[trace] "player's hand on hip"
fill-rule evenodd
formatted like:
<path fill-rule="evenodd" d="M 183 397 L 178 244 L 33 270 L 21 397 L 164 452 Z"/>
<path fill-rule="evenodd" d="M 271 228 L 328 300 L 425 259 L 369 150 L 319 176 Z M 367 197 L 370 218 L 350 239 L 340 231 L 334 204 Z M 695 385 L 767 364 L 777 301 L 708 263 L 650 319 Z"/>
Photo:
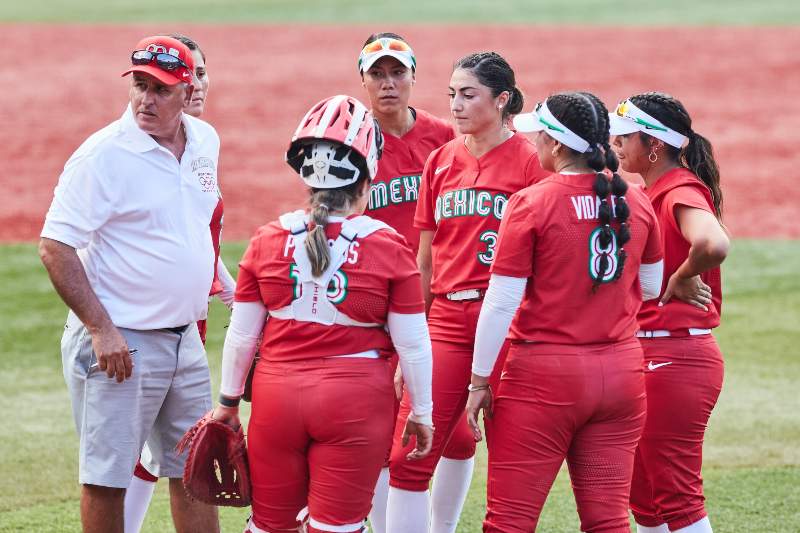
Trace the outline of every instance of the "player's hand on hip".
<path fill-rule="evenodd" d="M 401 369 L 398 364 L 395 374 L 394 379 L 394 387 L 396 398 L 398 402 L 402 400 L 403 393 L 404 381 Z"/>
<path fill-rule="evenodd" d="M 402 445 L 407 446 L 411 436 L 415 436 L 415 448 L 406 456 L 409 461 L 422 459 L 430 453 L 433 442 L 434 427 L 413 421 L 409 418 L 406 422 L 402 438 Z"/>
<path fill-rule="evenodd" d="M 676 271 L 670 278 L 660 302 L 662 306 L 669 301 L 673 297 L 678 299 L 703 310 L 708 312 L 708 306 L 712 301 L 711 287 L 703 282 L 698 274 L 688 278 L 680 277 Z"/>
<path fill-rule="evenodd" d="M 491 388 L 487 388 L 469 392 L 467 403 L 465 408 L 467 421 L 473 434 L 473 437 L 477 443 L 482 440 L 482 433 L 479 425 L 478 416 L 480 411 L 484 410 L 484 417 L 492 418 L 493 414 L 493 397 Z"/>
<path fill-rule="evenodd" d="M 133 363 L 130 350 L 125 339 L 116 327 L 111 324 L 92 333 L 92 346 L 97 359 L 97 365 L 100 370 L 105 372 L 108 378 L 115 378 L 118 383 L 122 382 L 126 379 L 131 377 L 133 370 Z"/>
<path fill-rule="evenodd" d="M 217 405 L 212 412 L 212 418 L 228 425 L 234 430 L 238 430 L 241 424 L 239 417 L 239 407 L 228 407 L 221 405 Z"/>

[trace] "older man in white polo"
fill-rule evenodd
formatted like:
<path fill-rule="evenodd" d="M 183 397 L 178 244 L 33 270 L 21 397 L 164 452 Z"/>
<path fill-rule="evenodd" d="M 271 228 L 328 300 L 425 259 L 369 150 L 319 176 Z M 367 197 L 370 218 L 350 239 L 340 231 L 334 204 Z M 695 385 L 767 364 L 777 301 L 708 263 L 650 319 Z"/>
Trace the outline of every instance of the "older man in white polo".
<path fill-rule="evenodd" d="M 207 295 L 212 282 L 214 255 L 208 226 L 217 201 L 216 172 L 220 140 L 211 125 L 182 113 L 191 100 L 194 65 L 191 52 L 179 40 L 158 36 L 142 39 L 131 56 L 132 65 L 123 75 L 131 74 L 130 103 L 122 117 L 89 137 L 69 159 L 60 178 L 41 236 L 40 255 L 55 288 L 70 309 L 62 342 L 63 366 L 80 440 L 81 518 L 84 532 L 123 533 L 123 496 L 145 440 L 160 466 L 160 475 L 169 478 L 173 521 L 178 532 L 213 532 L 219 529 L 216 509 L 189 499 L 182 488 L 181 477 L 185 458 L 173 451 L 182 434 L 211 407 L 210 373 L 195 322 L 207 312 Z"/>

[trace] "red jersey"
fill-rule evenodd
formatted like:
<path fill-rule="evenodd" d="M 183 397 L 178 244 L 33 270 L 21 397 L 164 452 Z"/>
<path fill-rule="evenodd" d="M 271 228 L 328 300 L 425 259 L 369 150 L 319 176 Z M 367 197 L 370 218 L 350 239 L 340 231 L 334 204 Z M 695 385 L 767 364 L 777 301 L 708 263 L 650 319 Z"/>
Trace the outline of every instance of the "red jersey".
<path fill-rule="evenodd" d="M 402 138 L 384 132 L 384 142 L 383 153 L 378 165 L 378 173 L 371 185 L 369 203 L 365 214 L 382 221 L 391 226 L 406 238 L 414 253 L 418 250 L 419 230 L 414 227 L 413 223 L 421 177 L 425 162 L 432 151 L 454 138 L 453 128 L 450 124 L 422 110 L 413 110 L 415 114 L 415 124 Z"/>
<path fill-rule="evenodd" d="M 509 277 L 529 278 L 520 309 L 512 324 L 509 338 L 513 341 L 530 341 L 563 344 L 582 344 L 615 342 L 633 338 L 638 328 L 636 316 L 642 302 L 638 272 L 641 263 L 655 263 L 662 259 L 661 239 L 656 216 L 645 193 L 640 186 L 630 185 L 625 197 L 631 212 L 628 220 L 631 238 L 623 247 L 627 255 L 621 277 L 616 281 L 611 281 L 618 266 L 616 239 L 617 224 L 611 224 L 615 232 L 610 251 L 610 266 L 603 283 L 593 292 L 592 272 L 597 277 L 600 246 L 597 213 L 599 201 L 593 190 L 595 174 L 564 175 L 554 174 L 543 181 L 516 194 L 510 199 L 506 215 L 502 223 L 492 273 Z M 616 197 L 611 197 L 612 207 Z"/>
<path fill-rule="evenodd" d="M 424 312 L 420 277 L 415 260 L 404 238 L 393 230 L 385 229 L 352 241 L 345 262 L 330 282 L 327 296 L 340 312 L 359 322 L 382 324 L 375 327 L 360 327 L 335 324 L 328 326 L 313 322 L 267 318 L 259 351 L 262 358 L 269 361 L 288 361 L 356 353 L 374 349 L 390 355 L 392 347 L 390 338 L 384 326 L 389 311 L 407 314 Z M 276 221 L 259 228 L 250 243 L 241 261 L 234 300 L 244 302 L 261 301 L 270 310 L 277 310 L 288 305 L 299 296 L 297 278 L 294 274 L 294 241 L 289 231 Z M 342 223 L 331 221 L 325 228 L 328 239 L 336 239 Z"/>
<path fill-rule="evenodd" d="M 661 291 L 662 295 L 670 277 L 688 257 L 690 243 L 683 237 L 675 217 L 675 207 L 680 205 L 704 210 L 714 214 L 713 202 L 710 191 L 704 183 L 688 169 L 678 168 L 665 173 L 653 186 L 645 189 L 659 219 L 664 248 L 664 277 Z M 667 330 L 676 332 L 690 328 L 712 329 L 720 324 L 722 297 L 720 268 L 718 267 L 700 274 L 702 281 L 711 287 L 712 299 L 707 312 L 674 298 L 659 308 L 657 299 L 644 303 L 638 317 L 640 328 L 644 330 Z"/>
<path fill-rule="evenodd" d="M 217 205 L 212 215 L 210 223 L 210 229 L 214 251 L 214 275 L 209 295 L 214 295 L 223 291 L 224 288 L 218 276 L 218 262 L 220 254 L 222 228 L 223 222 L 223 216 L 224 208 L 222 196 L 220 195 Z"/>
<path fill-rule="evenodd" d="M 516 192 L 540 180 L 548 175 L 540 166 L 535 148 L 523 134 L 515 133 L 512 137 L 479 158 L 475 158 L 466 148 L 463 137 L 456 138 L 432 153 L 425 164 L 414 223 L 418 229 L 435 231 L 432 243 L 432 268 L 431 293 L 439 295 L 466 289 L 484 289 L 488 287 L 489 269 L 494 257 L 499 227 L 508 198 Z"/>

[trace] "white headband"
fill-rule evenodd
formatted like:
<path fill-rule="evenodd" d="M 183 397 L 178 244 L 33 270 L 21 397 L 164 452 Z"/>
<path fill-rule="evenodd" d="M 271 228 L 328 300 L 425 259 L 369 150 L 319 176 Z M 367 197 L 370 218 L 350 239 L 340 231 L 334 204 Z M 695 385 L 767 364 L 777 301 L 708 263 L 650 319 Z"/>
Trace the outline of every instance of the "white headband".
<path fill-rule="evenodd" d="M 530 113 L 525 113 L 514 116 L 513 123 L 516 130 L 524 132 L 530 132 L 545 131 L 548 135 L 574 150 L 580 153 L 592 152 L 592 148 L 589 142 L 582 138 L 565 126 L 552 114 L 547 106 L 546 102 L 542 102 L 536 105 L 535 110 Z"/>
<path fill-rule="evenodd" d="M 688 144 L 689 140 L 685 135 L 679 133 L 663 124 L 663 123 L 640 109 L 628 99 L 620 103 L 614 113 L 609 113 L 610 121 L 610 135 L 625 135 L 638 131 L 643 132 L 679 149 Z"/>

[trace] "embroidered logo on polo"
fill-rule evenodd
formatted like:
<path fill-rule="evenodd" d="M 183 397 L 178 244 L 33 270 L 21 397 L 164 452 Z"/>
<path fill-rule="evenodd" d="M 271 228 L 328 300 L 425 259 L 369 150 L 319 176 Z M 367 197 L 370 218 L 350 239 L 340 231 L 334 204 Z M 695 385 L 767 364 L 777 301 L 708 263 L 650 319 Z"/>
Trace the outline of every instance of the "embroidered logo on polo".
<path fill-rule="evenodd" d="M 329 301 L 333 304 L 340 304 L 346 299 L 347 295 L 348 279 L 345 273 L 341 270 L 337 270 L 334 274 L 329 283 L 327 288 L 326 295 Z M 297 299 L 301 297 L 302 293 L 302 284 L 299 283 L 299 276 L 297 272 L 297 264 L 291 263 L 289 271 L 289 276 L 293 282 L 293 299 Z"/>
<path fill-rule="evenodd" d="M 418 198 L 418 192 L 421 179 L 421 175 L 409 175 L 396 177 L 386 182 L 373 182 L 370 189 L 370 195 L 368 207 L 370 211 L 408 202 L 416 202 Z"/>
<path fill-rule="evenodd" d="M 197 176 L 203 192 L 218 192 L 216 173 L 216 168 L 214 162 L 211 158 L 204 157 L 200 157 L 192 161 L 192 172 Z"/>

